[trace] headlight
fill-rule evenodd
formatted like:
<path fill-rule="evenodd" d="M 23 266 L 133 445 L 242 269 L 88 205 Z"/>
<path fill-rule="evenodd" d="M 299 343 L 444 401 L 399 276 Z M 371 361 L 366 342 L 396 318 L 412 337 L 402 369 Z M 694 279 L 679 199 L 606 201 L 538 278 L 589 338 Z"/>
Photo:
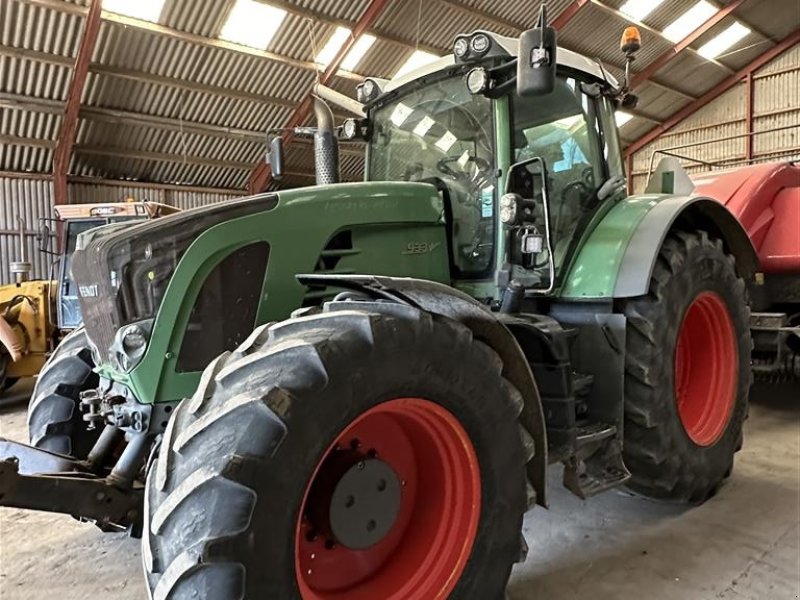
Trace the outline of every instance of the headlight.
<path fill-rule="evenodd" d="M 490 46 L 490 39 L 486 34 L 480 33 L 475 35 L 471 38 L 470 45 L 472 51 L 476 54 L 481 55 L 485 53 L 489 50 Z"/>
<path fill-rule="evenodd" d="M 501 222 L 506 225 L 512 225 L 516 223 L 519 209 L 518 196 L 512 193 L 502 195 L 499 202 L 499 213 Z"/>
<path fill-rule="evenodd" d="M 125 326 L 119 329 L 109 350 L 109 354 L 112 361 L 120 369 L 125 372 L 132 370 L 142 359 L 146 351 L 149 340 L 150 330 L 152 326 L 152 320 L 145 320 Z"/>
<path fill-rule="evenodd" d="M 130 325 L 123 331 L 122 340 L 122 348 L 129 354 L 134 353 L 144 347 L 147 342 L 147 338 L 143 329 L 137 325 Z"/>
<path fill-rule="evenodd" d="M 377 98 L 381 91 L 377 83 L 372 79 L 366 79 L 365 81 L 357 86 L 357 100 L 363 104 L 370 102 L 376 98 Z"/>
<path fill-rule="evenodd" d="M 474 95 L 482 93 L 488 88 L 489 80 L 487 71 L 482 67 L 476 67 L 469 71 L 466 77 L 466 84 L 469 92 Z"/>
<path fill-rule="evenodd" d="M 469 40 L 464 37 L 460 37 L 455 40 L 453 48 L 454 55 L 458 58 L 464 58 L 469 50 Z"/>
<path fill-rule="evenodd" d="M 355 139 L 358 132 L 358 126 L 355 119 L 349 118 L 343 122 L 342 127 L 342 134 L 344 138 L 351 139 Z"/>

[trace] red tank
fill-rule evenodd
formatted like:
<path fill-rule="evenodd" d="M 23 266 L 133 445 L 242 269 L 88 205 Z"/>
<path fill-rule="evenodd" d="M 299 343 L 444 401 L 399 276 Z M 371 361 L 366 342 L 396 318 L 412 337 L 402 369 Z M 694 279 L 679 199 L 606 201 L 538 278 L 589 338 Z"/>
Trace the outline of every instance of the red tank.
<path fill-rule="evenodd" d="M 736 215 L 748 233 L 758 253 L 763 273 L 800 273 L 800 167 L 793 163 L 783 162 L 756 165 L 691 175 L 696 194 L 711 197 L 726 205 L 731 212 Z"/>

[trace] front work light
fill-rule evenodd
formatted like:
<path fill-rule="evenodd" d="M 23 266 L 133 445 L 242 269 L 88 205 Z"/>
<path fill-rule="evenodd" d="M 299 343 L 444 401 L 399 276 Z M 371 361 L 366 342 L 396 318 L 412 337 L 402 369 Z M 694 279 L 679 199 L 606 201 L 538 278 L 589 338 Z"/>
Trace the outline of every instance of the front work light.
<path fill-rule="evenodd" d="M 477 55 L 481 55 L 485 53 L 489 50 L 490 46 L 490 39 L 485 33 L 479 33 L 472 36 L 470 43 L 470 46 L 473 52 Z"/>
<path fill-rule="evenodd" d="M 501 196 L 499 203 L 499 213 L 501 222 L 505 225 L 515 225 L 518 219 L 519 201 L 518 194 L 508 193 Z"/>
<path fill-rule="evenodd" d="M 463 37 L 455 38 L 453 49 L 454 55 L 458 58 L 464 58 L 469 50 L 469 42 L 467 38 Z"/>
<path fill-rule="evenodd" d="M 466 76 L 466 84 L 469 92 L 474 95 L 485 92 L 489 86 L 489 77 L 487 71 L 482 67 L 476 67 L 469 71 Z"/>

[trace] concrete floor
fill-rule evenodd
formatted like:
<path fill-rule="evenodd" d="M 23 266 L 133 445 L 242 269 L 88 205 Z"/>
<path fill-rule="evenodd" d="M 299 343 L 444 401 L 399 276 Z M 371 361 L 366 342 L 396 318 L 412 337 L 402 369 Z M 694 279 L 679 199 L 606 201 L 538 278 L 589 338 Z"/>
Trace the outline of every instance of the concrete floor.
<path fill-rule="evenodd" d="M 612 492 L 581 502 L 560 487 L 560 473 L 554 468 L 551 479 L 551 510 L 534 510 L 525 519 L 525 532 L 531 548 L 527 562 L 515 568 L 509 588 L 510 600 L 547 600 L 645 598 L 649 600 L 798 600 L 800 596 L 800 387 L 755 390 L 744 448 L 739 455 L 732 479 L 715 498 L 698 508 L 688 510 L 635 497 L 625 492 Z M 137 600 L 145 599 L 138 542 L 121 535 L 109 535 L 64 516 L 0 508 L 0 600 L 74 600 L 92 597 Z M 24 381 L 11 397 L 0 403 L 0 436 L 26 440 L 25 399 L 31 388 Z"/>

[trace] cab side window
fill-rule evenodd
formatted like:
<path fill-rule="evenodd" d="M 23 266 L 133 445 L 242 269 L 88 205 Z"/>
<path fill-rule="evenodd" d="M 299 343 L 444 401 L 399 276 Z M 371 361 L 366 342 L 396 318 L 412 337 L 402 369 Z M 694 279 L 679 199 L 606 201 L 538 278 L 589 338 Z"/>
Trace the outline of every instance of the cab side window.
<path fill-rule="evenodd" d="M 546 164 L 549 201 L 551 239 L 557 271 L 566 258 L 570 243 L 579 233 L 582 217 L 592 212 L 597 190 L 606 178 L 601 130 L 599 101 L 583 91 L 580 82 L 573 78 L 559 77 L 555 89 L 551 94 L 530 100 L 514 96 L 512 100 L 513 135 L 513 156 L 515 162 L 535 157 L 542 158 Z"/>

